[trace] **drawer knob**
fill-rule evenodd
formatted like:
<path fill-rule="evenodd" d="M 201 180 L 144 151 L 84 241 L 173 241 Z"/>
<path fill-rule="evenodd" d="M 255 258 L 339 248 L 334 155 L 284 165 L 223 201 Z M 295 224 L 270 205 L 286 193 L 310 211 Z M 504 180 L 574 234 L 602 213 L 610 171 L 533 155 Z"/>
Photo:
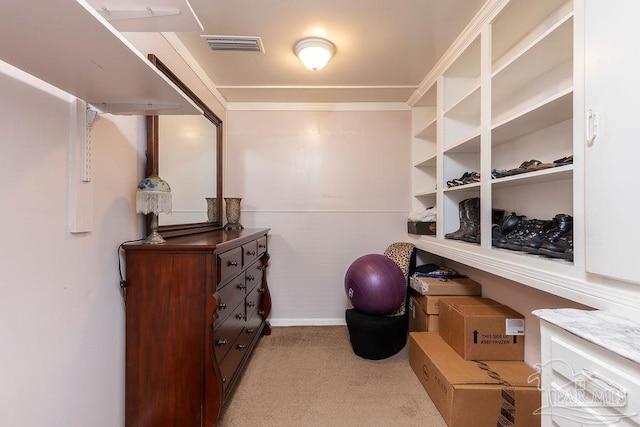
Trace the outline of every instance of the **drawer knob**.
<path fill-rule="evenodd" d="M 256 331 L 254 330 L 256 329 L 250 328 L 246 330 L 246 333 L 249 335 L 253 334 Z"/>
<path fill-rule="evenodd" d="M 256 255 L 256 251 L 254 250 L 249 250 L 248 252 L 247 250 L 247 255 L 254 256 Z"/>
<path fill-rule="evenodd" d="M 223 310 L 227 308 L 227 304 L 225 303 L 220 303 L 218 307 L 218 308 Z"/>
<path fill-rule="evenodd" d="M 227 264 L 229 266 L 234 266 L 232 267 L 238 266 L 238 262 L 236 261 L 228 261 Z"/>
<path fill-rule="evenodd" d="M 247 280 L 250 281 L 256 280 L 254 279 L 256 278 L 252 275 L 248 275 L 250 276 L 247 276 Z"/>
<path fill-rule="evenodd" d="M 238 284 L 238 289 L 243 290 L 247 289 L 246 288 L 246 284 Z"/>
<path fill-rule="evenodd" d="M 226 339 L 222 338 L 221 338 L 217 340 L 216 345 L 220 347 L 222 347 L 226 345 L 227 341 Z"/>
<path fill-rule="evenodd" d="M 247 303 L 248 307 L 253 307 L 257 304 L 253 301 L 250 301 Z"/>
<path fill-rule="evenodd" d="M 241 351 L 245 348 L 246 348 L 246 344 L 238 344 L 237 347 L 238 350 Z"/>
<path fill-rule="evenodd" d="M 265 313 L 265 311 L 264 310 L 260 310 L 258 313 L 261 315 L 264 315 Z"/>
<path fill-rule="evenodd" d="M 265 289 L 264 291 L 264 288 L 261 288 L 257 289 L 257 292 L 262 293 L 264 293 Z"/>
<path fill-rule="evenodd" d="M 266 244 L 259 244 L 258 247 L 261 248 L 266 248 Z"/>
<path fill-rule="evenodd" d="M 240 312 L 237 316 L 238 319 L 242 320 L 246 319 L 246 318 L 245 314 L 241 313 Z"/>

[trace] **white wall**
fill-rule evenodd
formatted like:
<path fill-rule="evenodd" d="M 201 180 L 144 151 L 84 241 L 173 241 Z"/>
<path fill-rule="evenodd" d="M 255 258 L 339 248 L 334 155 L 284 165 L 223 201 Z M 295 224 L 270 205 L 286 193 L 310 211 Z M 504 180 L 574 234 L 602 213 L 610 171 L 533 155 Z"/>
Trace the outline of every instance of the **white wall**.
<path fill-rule="evenodd" d="M 92 129 L 93 151 L 93 229 L 90 233 L 70 234 L 67 230 L 67 180 L 70 109 L 69 99 L 55 90 L 43 90 L 4 74 L 10 68 L 0 62 L 0 176 L 1 222 L 3 226 L 3 246 L 0 268 L 3 277 L 0 288 L 0 425 L 25 427 L 94 426 L 112 427 L 124 424 L 124 307 L 119 288 L 117 248 L 121 242 L 140 237 L 142 223 L 135 211 L 135 188 L 143 173 L 144 123 L 141 118 L 104 115 L 97 118 Z"/>
<path fill-rule="evenodd" d="M 370 253 L 382 253 L 389 244 L 406 239 L 406 220 L 410 207 L 410 116 L 410 111 L 356 111 L 333 106 L 334 111 L 228 111 L 225 174 L 225 197 L 243 197 L 241 223 L 246 227 L 271 227 L 269 246 L 271 257 L 268 279 L 273 301 L 273 308 L 270 320 L 273 325 L 307 324 L 343 324 L 348 301 L 344 291 L 344 275 L 351 262 L 360 256 Z"/>

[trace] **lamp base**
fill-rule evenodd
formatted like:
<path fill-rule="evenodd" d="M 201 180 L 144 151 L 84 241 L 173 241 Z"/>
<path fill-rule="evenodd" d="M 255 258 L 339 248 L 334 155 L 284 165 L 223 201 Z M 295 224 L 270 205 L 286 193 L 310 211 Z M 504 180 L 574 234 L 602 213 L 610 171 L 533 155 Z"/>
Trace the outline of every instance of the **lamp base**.
<path fill-rule="evenodd" d="M 224 225 L 224 229 L 227 230 L 241 230 L 245 228 L 239 223 L 237 222 L 234 223 L 228 222 L 228 223 Z"/>
<path fill-rule="evenodd" d="M 164 238 L 155 230 L 153 230 L 142 243 L 145 244 L 165 244 L 166 242 Z"/>

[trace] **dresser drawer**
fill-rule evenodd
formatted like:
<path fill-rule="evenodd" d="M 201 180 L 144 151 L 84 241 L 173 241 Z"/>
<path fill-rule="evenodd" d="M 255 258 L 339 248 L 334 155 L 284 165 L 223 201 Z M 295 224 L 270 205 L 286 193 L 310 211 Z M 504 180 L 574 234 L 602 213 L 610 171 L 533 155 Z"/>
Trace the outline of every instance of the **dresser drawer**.
<path fill-rule="evenodd" d="M 242 248 L 236 248 L 225 252 L 218 255 L 218 264 L 219 278 L 218 283 L 222 282 L 226 279 L 241 271 L 242 267 Z"/>
<path fill-rule="evenodd" d="M 257 311 L 262 308 L 261 307 L 262 294 L 263 293 L 259 292 L 259 288 L 256 288 L 247 296 L 246 301 L 246 307 L 247 319 L 250 319 L 255 316 Z"/>
<path fill-rule="evenodd" d="M 263 270 L 261 262 L 256 262 L 247 269 L 245 278 L 246 282 L 246 292 L 248 293 L 252 291 L 256 286 L 261 285 L 263 276 Z"/>
<path fill-rule="evenodd" d="M 258 257 L 263 254 L 267 251 L 267 236 L 262 236 L 264 237 L 259 238 L 256 240 L 257 244 L 257 255 Z"/>
<path fill-rule="evenodd" d="M 214 333 L 214 342 L 216 359 L 219 361 L 223 359 L 231 347 L 245 325 L 246 323 L 246 309 L 244 301 L 235 307 L 226 320 L 215 326 Z"/>
<path fill-rule="evenodd" d="M 236 373 L 238 367 L 250 348 L 251 343 L 255 334 L 247 334 L 244 329 L 236 339 L 232 346 L 227 353 L 224 359 L 220 365 L 220 369 L 222 376 L 224 394 L 226 394 L 228 386 Z"/>
<path fill-rule="evenodd" d="M 552 420 L 562 421 L 562 425 L 581 425 L 583 417 L 622 427 L 633 426 L 640 426 L 640 379 L 637 366 L 631 370 L 624 369 L 607 351 L 586 341 L 571 337 L 553 336 L 550 345 L 551 366 L 549 370 L 554 399 L 562 399 L 557 402 L 553 401 Z"/>
<path fill-rule="evenodd" d="M 217 316 L 215 323 L 216 326 L 225 321 L 234 308 L 244 300 L 246 293 L 246 283 L 245 274 L 240 274 L 217 291 L 219 302 L 218 307 L 216 312 Z"/>
<path fill-rule="evenodd" d="M 243 261 L 245 267 L 250 264 L 257 259 L 258 255 L 257 246 L 257 241 L 255 240 L 246 244 L 242 245 L 243 257 Z"/>

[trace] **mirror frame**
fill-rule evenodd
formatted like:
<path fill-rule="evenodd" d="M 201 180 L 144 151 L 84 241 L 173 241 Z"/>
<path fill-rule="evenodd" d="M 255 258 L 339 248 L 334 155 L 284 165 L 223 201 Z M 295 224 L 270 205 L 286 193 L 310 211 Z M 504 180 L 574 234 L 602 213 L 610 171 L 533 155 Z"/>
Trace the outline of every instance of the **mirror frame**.
<path fill-rule="evenodd" d="M 165 237 L 186 235 L 222 229 L 222 196 L 223 136 L 223 123 L 221 119 L 164 64 L 154 54 L 149 54 L 148 58 L 153 65 L 181 90 L 203 111 L 204 115 L 216 128 L 216 207 L 218 222 L 206 222 L 165 225 L 158 226 L 158 232 Z M 160 116 L 147 116 L 147 150 L 146 177 L 154 173 L 159 174 L 159 139 L 158 128 Z M 151 218 L 147 214 L 147 234 L 150 230 Z"/>

